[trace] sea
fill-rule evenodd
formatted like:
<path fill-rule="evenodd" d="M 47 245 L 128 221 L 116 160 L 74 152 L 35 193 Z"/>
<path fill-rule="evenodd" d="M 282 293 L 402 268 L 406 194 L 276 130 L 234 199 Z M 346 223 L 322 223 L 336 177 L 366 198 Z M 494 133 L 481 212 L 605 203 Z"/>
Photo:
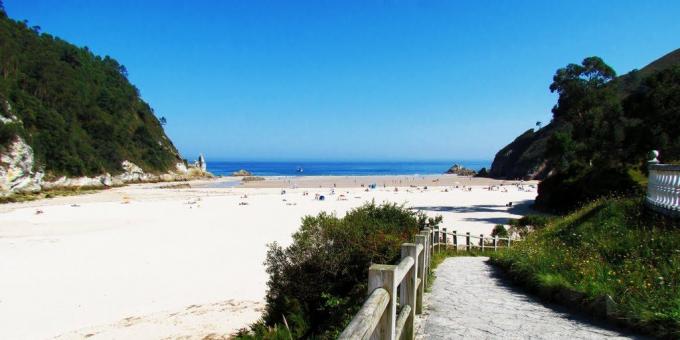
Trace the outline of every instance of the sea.
<path fill-rule="evenodd" d="M 484 167 L 490 169 L 491 161 L 470 160 L 472 161 L 413 161 L 399 162 L 395 161 L 383 162 L 372 162 L 368 161 L 358 162 L 308 162 L 280 161 L 276 162 L 254 161 L 207 161 L 207 170 L 213 174 L 227 176 L 243 168 L 257 176 L 364 176 L 387 175 L 421 175 L 444 174 L 454 163 L 477 171 Z"/>

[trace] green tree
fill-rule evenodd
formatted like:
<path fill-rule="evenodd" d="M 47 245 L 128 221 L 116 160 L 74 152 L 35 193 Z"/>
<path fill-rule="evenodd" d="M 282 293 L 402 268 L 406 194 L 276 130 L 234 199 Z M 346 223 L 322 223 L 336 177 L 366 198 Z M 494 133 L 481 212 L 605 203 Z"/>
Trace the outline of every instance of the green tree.
<path fill-rule="evenodd" d="M 665 162 L 671 162 L 680 160 L 680 114 L 680 64 L 671 68 L 661 71 L 647 78 L 639 89 L 627 98 L 624 103 L 627 118 L 630 123 L 627 132 L 629 139 L 626 144 L 631 160 L 643 163 L 646 159 L 645 155 L 650 150 L 659 149 Z"/>

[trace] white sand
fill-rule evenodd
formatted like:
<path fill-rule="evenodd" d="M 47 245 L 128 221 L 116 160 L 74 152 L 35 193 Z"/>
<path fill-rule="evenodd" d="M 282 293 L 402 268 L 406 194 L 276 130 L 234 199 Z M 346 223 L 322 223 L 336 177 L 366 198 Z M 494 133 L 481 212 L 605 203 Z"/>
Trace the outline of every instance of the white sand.
<path fill-rule="evenodd" d="M 508 192 L 488 191 L 476 186 L 471 193 L 458 190 L 443 192 L 444 187 L 430 187 L 426 192 L 404 187 L 396 194 L 391 187 L 364 192 L 362 188 L 342 188 L 322 202 L 313 200 L 315 193 L 328 194 L 330 189 L 288 189 L 285 196 L 276 188 L 174 189 L 159 189 L 157 185 L 136 185 L 88 195 L 0 206 L 0 339 L 83 338 L 97 339 L 128 338 L 202 338 L 208 335 L 227 335 L 257 319 L 263 305 L 267 277 L 263 265 L 267 243 L 274 241 L 287 246 L 303 215 L 333 210 L 339 215 L 367 201 L 391 201 L 425 209 L 430 214 L 443 214 L 445 228 L 476 234 L 489 234 L 494 225 L 520 212 L 522 208 L 505 208 L 506 202 L 529 202 L 537 194 L 508 188 Z M 348 197 L 347 201 L 336 200 L 342 192 Z"/>

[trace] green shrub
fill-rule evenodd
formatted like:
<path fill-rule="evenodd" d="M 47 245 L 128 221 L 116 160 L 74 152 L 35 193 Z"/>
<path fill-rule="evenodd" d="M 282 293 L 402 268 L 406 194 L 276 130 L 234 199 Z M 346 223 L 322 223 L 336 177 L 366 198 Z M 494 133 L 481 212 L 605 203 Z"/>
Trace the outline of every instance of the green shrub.
<path fill-rule="evenodd" d="M 595 199 L 606 196 L 624 195 L 629 196 L 641 193 L 643 189 L 635 178 L 631 178 L 631 174 L 626 168 L 610 169 L 593 169 L 579 174 L 567 173 L 560 173 L 550 176 L 541 182 L 538 187 L 538 194 L 535 201 L 535 206 L 540 209 L 551 212 L 564 213 L 571 211 Z"/>
<path fill-rule="evenodd" d="M 20 125 L 15 123 L 6 123 L 0 122 L 0 150 L 8 146 L 11 141 L 19 134 L 20 129 Z"/>
<path fill-rule="evenodd" d="M 350 211 L 342 218 L 323 212 L 315 216 L 303 217 L 301 228 L 293 235 L 293 243 L 285 249 L 274 242 L 269 248 L 265 264 L 269 278 L 266 299 L 267 304 L 262 323 L 255 324 L 249 332 L 241 332 L 242 339 L 248 336 L 266 337 L 276 325 L 284 325 L 284 318 L 293 338 L 304 338 L 331 339 L 336 337 L 356 313 L 366 297 L 369 266 L 373 263 L 396 263 L 400 257 L 400 245 L 405 242 L 412 242 L 415 234 L 428 223 L 437 224 L 442 218 L 429 219 L 421 212 L 415 212 L 398 205 L 385 203 L 381 205 L 370 203 Z"/>
<path fill-rule="evenodd" d="M 547 225 L 551 221 L 552 217 L 545 215 L 527 215 L 517 219 L 511 219 L 507 222 L 510 226 L 509 231 L 510 234 L 517 234 L 522 238 L 526 237 L 531 230 L 536 230 L 541 229 Z"/>
<path fill-rule="evenodd" d="M 508 231 L 505 227 L 505 226 L 501 224 L 497 224 L 494 228 L 491 233 L 491 236 L 494 237 L 498 236 L 500 238 L 507 238 L 509 235 Z"/>

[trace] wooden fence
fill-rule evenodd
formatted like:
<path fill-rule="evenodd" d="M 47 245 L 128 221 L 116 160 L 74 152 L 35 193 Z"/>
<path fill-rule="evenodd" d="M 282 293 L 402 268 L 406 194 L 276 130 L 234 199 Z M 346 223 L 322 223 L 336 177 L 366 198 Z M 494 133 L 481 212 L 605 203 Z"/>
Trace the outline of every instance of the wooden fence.
<path fill-rule="evenodd" d="M 680 217 L 680 166 L 676 165 L 660 164 L 657 158 L 659 154 L 655 150 L 650 153 L 651 159 L 648 163 L 649 175 L 648 184 L 645 202 L 647 206 L 658 212 L 671 217 Z"/>
<path fill-rule="evenodd" d="M 486 237 L 482 235 L 473 237 L 470 233 L 458 234 L 454 231 L 448 233 L 445 228 L 440 229 L 437 227 L 425 229 L 415 236 L 415 243 L 404 243 L 401 247 L 401 261 L 396 265 L 374 264 L 369 267 L 368 289 L 369 295 L 361 308 L 338 338 L 341 339 L 380 339 L 390 340 L 415 338 L 415 314 L 422 314 L 422 302 L 424 289 L 427 283 L 427 278 L 430 271 L 432 253 L 450 248 L 469 251 L 475 248 L 483 250 L 496 250 L 501 247 L 509 247 L 512 242 L 510 238 Z M 459 237 L 465 240 L 465 244 L 458 244 Z"/>

